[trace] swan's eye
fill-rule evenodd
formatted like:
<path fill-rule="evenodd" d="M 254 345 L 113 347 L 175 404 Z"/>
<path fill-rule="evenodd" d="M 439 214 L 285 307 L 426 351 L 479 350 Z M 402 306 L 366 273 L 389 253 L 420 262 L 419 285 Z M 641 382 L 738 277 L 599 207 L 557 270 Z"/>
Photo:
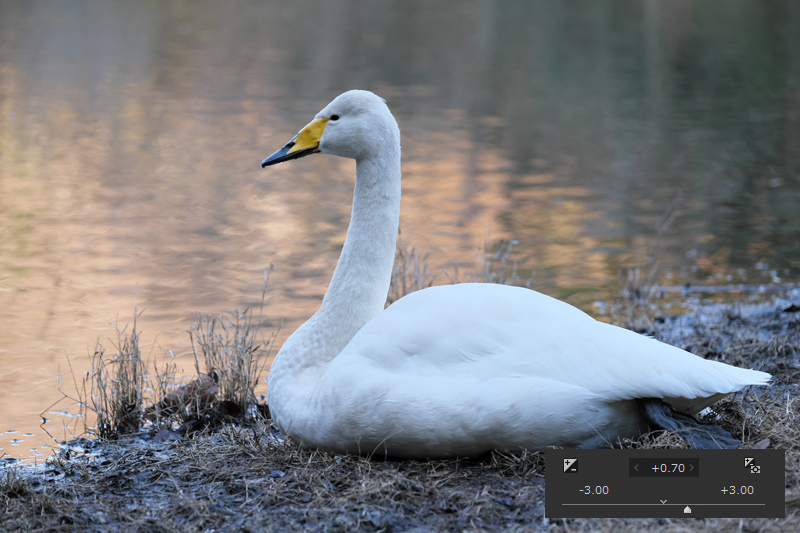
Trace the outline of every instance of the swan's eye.
<path fill-rule="evenodd" d="M 340 118 L 339 115 L 335 114 L 332 114 L 330 118 L 331 121 L 335 121 L 339 119 Z"/>

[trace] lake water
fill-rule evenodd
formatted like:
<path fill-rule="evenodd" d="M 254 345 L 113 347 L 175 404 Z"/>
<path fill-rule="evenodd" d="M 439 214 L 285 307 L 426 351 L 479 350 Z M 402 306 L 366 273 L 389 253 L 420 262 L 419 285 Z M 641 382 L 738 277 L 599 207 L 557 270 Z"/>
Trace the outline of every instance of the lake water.
<path fill-rule="evenodd" d="M 351 88 L 368 88 L 386 98 L 402 129 L 404 182 L 401 228 L 403 242 L 430 251 L 429 263 L 439 282 L 474 263 L 483 242 L 518 241 L 513 253 L 521 278 L 533 277 L 533 287 L 586 309 L 617 294 L 622 269 L 641 267 L 659 284 L 785 284 L 800 279 L 800 2 L 789 0 L 507 2 L 498 0 L 452 1 L 145 2 L 0 0 L 0 434 L 0 453 L 19 459 L 41 453 L 50 440 L 39 427 L 40 412 L 53 419 L 46 427 L 57 437 L 70 436 L 53 410 L 76 410 L 68 402 L 52 408 L 69 356 L 78 375 L 87 367 L 87 355 L 98 338 L 110 350 L 111 321 L 130 322 L 137 301 L 145 353 L 160 356 L 172 349 L 181 367 L 193 372 L 187 331 L 197 312 L 218 313 L 259 303 L 264 269 L 274 264 L 264 312 L 269 328 L 284 322 L 278 344 L 319 306 L 346 234 L 353 183 L 354 162 L 320 155 L 263 170 L 259 161 L 281 146 L 337 94 Z"/>

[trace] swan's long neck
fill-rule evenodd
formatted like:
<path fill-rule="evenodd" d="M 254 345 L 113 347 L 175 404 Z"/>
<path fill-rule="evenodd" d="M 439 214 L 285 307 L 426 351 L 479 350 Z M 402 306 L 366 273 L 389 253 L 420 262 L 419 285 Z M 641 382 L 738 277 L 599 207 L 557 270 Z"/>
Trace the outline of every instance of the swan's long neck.
<path fill-rule="evenodd" d="M 347 236 L 338 263 L 318 314 L 323 315 L 324 321 L 318 327 L 340 328 L 345 325 L 349 328 L 345 331 L 330 331 L 338 336 L 347 336 L 347 341 L 369 320 L 384 309 L 390 282 L 392 267 L 395 253 L 400 211 L 400 169 L 399 150 L 392 154 L 383 153 L 380 157 L 358 161 L 352 213 Z"/>
<path fill-rule="evenodd" d="M 334 358 L 366 323 L 384 309 L 389 287 L 396 246 L 400 209 L 400 150 L 399 133 L 396 142 L 388 143 L 374 155 L 357 160 L 357 174 L 351 219 L 343 250 L 320 309 L 288 339 L 276 358 L 272 372 L 284 365 L 289 374 L 303 368 L 322 368 Z"/>

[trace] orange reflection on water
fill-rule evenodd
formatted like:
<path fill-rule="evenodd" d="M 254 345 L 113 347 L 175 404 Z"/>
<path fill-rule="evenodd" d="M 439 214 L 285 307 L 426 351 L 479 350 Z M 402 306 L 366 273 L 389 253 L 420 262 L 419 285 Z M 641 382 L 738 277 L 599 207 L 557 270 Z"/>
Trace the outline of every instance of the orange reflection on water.
<path fill-rule="evenodd" d="M 44 442 L 37 427 L 39 413 L 61 396 L 56 387 L 69 355 L 79 376 L 88 365 L 85 355 L 99 338 L 109 349 L 110 321 L 130 322 L 136 293 L 144 353 L 158 355 L 172 349 L 187 373 L 194 369 L 186 332 L 198 311 L 213 313 L 259 305 L 264 268 L 275 265 L 264 311 L 266 334 L 284 323 L 277 345 L 318 308 L 345 237 L 352 199 L 354 163 L 317 155 L 262 171 L 259 162 L 287 141 L 337 93 L 354 87 L 373 89 L 389 101 L 403 132 L 404 194 L 400 221 L 403 241 L 430 251 L 429 266 L 440 284 L 470 268 L 490 231 L 490 248 L 502 240 L 518 240 L 512 257 L 523 280 L 533 275 L 533 287 L 585 308 L 614 293 L 621 268 L 658 264 L 673 283 L 706 282 L 722 275 L 757 283 L 797 273 L 798 236 L 798 52 L 797 1 L 735 4 L 720 18 L 714 8 L 670 10 L 656 2 L 643 9 L 614 10 L 612 3 L 570 10 L 558 3 L 419 3 L 374 10 L 349 0 L 339 3 L 244 2 L 195 6 L 94 2 L 88 10 L 77 4 L 5 3 L 0 21 L 0 428 L 38 434 L 12 450 L 9 435 L 0 436 L 0 452 L 22 457 L 29 444 Z"/>

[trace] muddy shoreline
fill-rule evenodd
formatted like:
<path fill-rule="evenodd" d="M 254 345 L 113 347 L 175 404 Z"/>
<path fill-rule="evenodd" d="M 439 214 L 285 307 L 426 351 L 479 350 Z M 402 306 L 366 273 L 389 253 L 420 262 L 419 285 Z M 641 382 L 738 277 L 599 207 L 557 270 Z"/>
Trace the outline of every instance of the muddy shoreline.
<path fill-rule="evenodd" d="M 286 441 L 267 419 L 242 425 L 226 424 L 212 433 L 182 438 L 142 435 L 104 444 L 84 438 L 38 466 L 6 466 L 0 473 L 0 531 L 454 531 L 681 531 L 687 527 L 686 519 L 548 519 L 544 514 L 544 459 L 542 453 L 494 454 L 483 458 L 441 461 L 382 461 L 305 451 Z M 762 304 L 698 306 L 681 316 L 638 315 L 638 321 L 651 335 L 709 358 L 773 373 L 776 379 L 770 388 L 751 388 L 717 404 L 707 417 L 726 428 L 747 447 L 762 445 L 786 450 L 785 519 L 691 519 L 692 531 L 800 531 L 800 427 L 795 409 L 800 373 L 800 296 Z M 622 445 L 630 447 L 685 447 L 679 437 L 666 433 L 655 433 Z"/>

